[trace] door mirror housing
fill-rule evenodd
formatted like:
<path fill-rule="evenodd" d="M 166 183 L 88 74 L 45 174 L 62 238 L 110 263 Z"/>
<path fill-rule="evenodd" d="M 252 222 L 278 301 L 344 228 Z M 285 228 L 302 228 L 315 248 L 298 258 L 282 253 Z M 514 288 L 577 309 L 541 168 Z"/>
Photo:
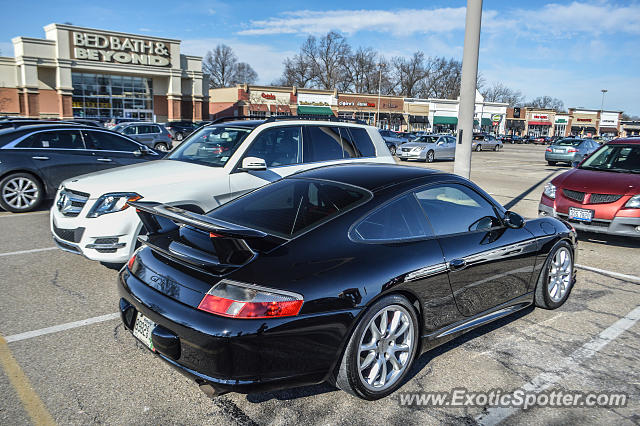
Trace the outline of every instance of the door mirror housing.
<path fill-rule="evenodd" d="M 512 211 L 507 211 L 504 216 L 504 221 L 507 226 L 514 229 L 518 229 L 523 227 L 525 223 L 525 219 L 520 215 Z"/>
<path fill-rule="evenodd" d="M 135 156 L 139 156 L 148 155 L 152 153 L 152 152 L 149 148 L 145 146 L 141 146 L 140 148 L 132 152 Z"/>
<path fill-rule="evenodd" d="M 264 159 L 256 157 L 245 157 L 242 161 L 241 171 L 258 171 L 267 169 L 266 163 Z"/>

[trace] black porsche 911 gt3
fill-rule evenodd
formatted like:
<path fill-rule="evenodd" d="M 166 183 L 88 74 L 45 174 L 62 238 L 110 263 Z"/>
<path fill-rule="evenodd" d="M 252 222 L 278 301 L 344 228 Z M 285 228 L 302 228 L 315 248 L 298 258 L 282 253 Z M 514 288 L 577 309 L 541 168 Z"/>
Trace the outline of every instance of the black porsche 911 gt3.
<path fill-rule="evenodd" d="M 328 381 L 356 396 L 367 399 L 382 398 L 400 387 L 416 356 L 467 331 L 533 304 L 551 310 L 563 305 L 575 282 L 576 233 L 569 224 L 550 217 L 527 220 L 505 209 L 475 184 L 458 176 L 420 168 L 389 165 L 352 165 L 324 167 L 296 174 L 249 193 L 204 215 L 153 202 L 133 202 L 149 234 L 140 238 L 144 244 L 119 274 L 120 309 L 125 327 L 162 359 L 196 381 L 209 396 L 231 391 L 251 392 L 318 383 Z"/>

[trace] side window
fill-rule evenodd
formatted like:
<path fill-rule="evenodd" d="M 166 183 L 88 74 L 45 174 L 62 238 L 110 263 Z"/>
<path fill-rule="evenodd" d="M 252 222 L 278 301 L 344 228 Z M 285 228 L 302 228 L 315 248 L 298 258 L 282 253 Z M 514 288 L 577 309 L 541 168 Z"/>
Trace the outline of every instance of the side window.
<path fill-rule="evenodd" d="M 145 126 L 148 127 L 148 133 L 151 133 L 156 134 L 161 133 L 159 126 L 155 125 L 151 125 L 149 126 Z"/>
<path fill-rule="evenodd" d="M 447 139 L 448 143 L 453 144 L 455 144 L 456 140 L 454 137 L 447 137 Z"/>
<path fill-rule="evenodd" d="M 428 227 L 424 215 L 420 210 L 413 195 L 407 195 L 384 206 L 368 216 L 353 229 L 353 236 L 357 239 L 365 241 L 379 241 L 402 240 L 430 236 L 432 233 L 427 231 Z"/>
<path fill-rule="evenodd" d="M 133 135 L 137 133 L 136 131 L 138 126 L 128 126 L 130 127 L 126 127 L 122 132 L 123 134 L 128 135 Z"/>
<path fill-rule="evenodd" d="M 18 144 L 17 146 L 23 148 L 38 148 L 61 149 L 85 149 L 79 132 L 75 130 L 61 130 L 59 131 L 41 132 L 33 134 Z"/>
<path fill-rule="evenodd" d="M 82 133 L 88 148 L 98 150 L 117 151 L 132 152 L 141 149 L 139 145 L 117 134 L 107 132 L 83 130 Z"/>
<path fill-rule="evenodd" d="M 353 142 L 363 158 L 364 157 L 375 157 L 376 154 L 374 145 L 366 129 L 362 128 L 358 128 L 354 127 L 349 129 L 350 133 L 351 133 Z"/>
<path fill-rule="evenodd" d="M 437 236 L 482 230 L 487 230 L 500 224 L 492 205 L 476 192 L 466 186 L 455 184 L 441 184 L 415 193 Z"/>
<path fill-rule="evenodd" d="M 244 157 L 256 157 L 264 159 L 268 168 L 269 167 L 297 164 L 302 162 L 302 131 L 300 126 L 294 126 L 290 127 L 276 127 L 264 130 L 256 137 L 251 146 L 244 155 Z"/>
<path fill-rule="evenodd" d="M 305 162 L 313 162 L 343 159 L 343 150 L 340 135 L 336 128 L 315 126 L 308 126 L 307 131 L 310 139 L 305 140 Z"/>

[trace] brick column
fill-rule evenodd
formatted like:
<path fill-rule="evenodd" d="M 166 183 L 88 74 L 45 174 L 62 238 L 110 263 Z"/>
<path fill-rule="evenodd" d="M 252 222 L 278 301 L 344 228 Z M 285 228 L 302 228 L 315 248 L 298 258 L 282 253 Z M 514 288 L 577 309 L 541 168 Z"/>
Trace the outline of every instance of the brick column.
<path fill-rule="evenodd" d="M 181 100 L 179 96 L 171 95 L 167 95 L 168 109 L 168 121 L 177 121 L 181 120 L 182 116 L 181 105 Z"/>
<path fill-rule="evenodd" d="M 69 119 L 73 118 L 72 101 L 72 95 L 61 91 L 58 91 L 58 103 L 59 117 L 62 119 Z"/>
<path fill-rule="evenodd" d="M 195 121 L 201 121 L 203 118 L 202 112 L 203 108 L 202 107 L 203 103 L 202 98 L 196 97 L 194 96 L 192 99 L 192 120 Z"/>
<path fill-rule="evenodd" d="M 23 88 L 20 97 L 20 114 L 26 117 L 35 118 L 39 118 L 39 91 L 35 88 Z"/>

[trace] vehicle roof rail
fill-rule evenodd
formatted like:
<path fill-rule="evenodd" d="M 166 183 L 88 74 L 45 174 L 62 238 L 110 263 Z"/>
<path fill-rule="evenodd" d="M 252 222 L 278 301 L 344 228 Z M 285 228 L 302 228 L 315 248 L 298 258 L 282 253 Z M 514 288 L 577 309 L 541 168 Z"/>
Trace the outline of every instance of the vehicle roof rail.
<path fill-rule="evenodd" d="M 242 115 L 244 116 L 226 116 L 220 117 L 210 121 L 210 123 L 206 125 L 210 125 L 218 123 L 227 121 L 242 120 L 264 120 L 265 118 L 266 117 L 250 116 L 252 115 L 246 116 Z M 202 120 L 204 121 L 208 121 L 210 120 Z"/>
<path fill-rule="evenodd" d="M 280 115 L 276 116 L 272 116 L 267 118 L 265 122 L 273 122 L 283 120 L 306 120 L 319 121 L 342 122 L 349 122 L 357 124 L 361 124 L 366 125 L 367 123 L 359 119 L 339 117 L 322 115 L 304 115 L 302 116 L 298 115 L 296 116 L 292 115 Z"/>

